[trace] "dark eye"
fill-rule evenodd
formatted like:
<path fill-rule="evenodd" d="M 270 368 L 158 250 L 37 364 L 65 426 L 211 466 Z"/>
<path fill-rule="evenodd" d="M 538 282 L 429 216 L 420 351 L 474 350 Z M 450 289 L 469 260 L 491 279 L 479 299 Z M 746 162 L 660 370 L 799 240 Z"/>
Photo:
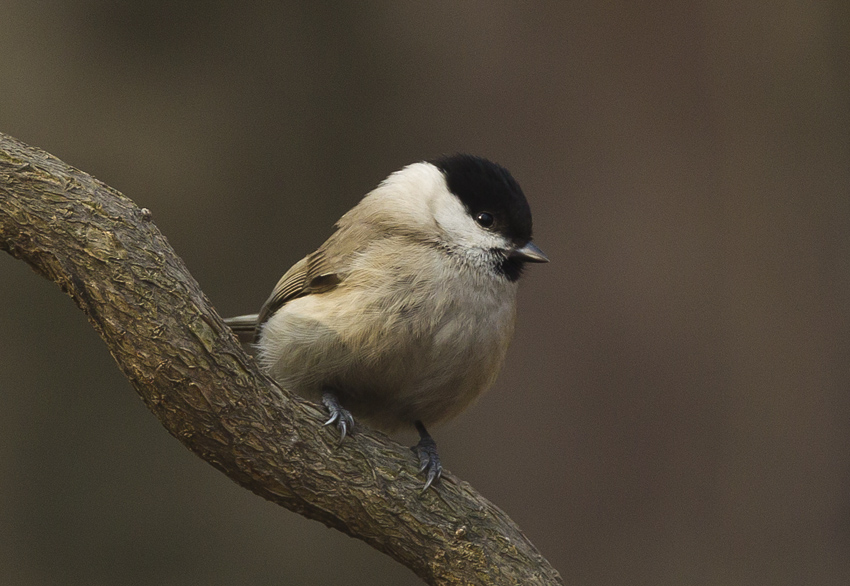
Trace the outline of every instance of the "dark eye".
<path fill-rule="evenodd" d="M 490 228 L 494 223 L 495 219 L 492 213 L 486 212 L 481 212 L 477 214 L 476 219 L 477 223 L 484 228 Z"/>

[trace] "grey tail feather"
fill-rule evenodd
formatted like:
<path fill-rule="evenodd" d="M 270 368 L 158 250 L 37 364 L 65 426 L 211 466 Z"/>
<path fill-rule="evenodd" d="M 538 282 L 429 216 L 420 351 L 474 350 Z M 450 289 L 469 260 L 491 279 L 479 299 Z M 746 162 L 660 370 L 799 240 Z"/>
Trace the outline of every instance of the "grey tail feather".
<path fill-rule="evenodd" d="M 249 344 L 254 341 L 258 317 L 258 313 L 227 318 L 223 321 L 234 331 L 242 344 Z"/>

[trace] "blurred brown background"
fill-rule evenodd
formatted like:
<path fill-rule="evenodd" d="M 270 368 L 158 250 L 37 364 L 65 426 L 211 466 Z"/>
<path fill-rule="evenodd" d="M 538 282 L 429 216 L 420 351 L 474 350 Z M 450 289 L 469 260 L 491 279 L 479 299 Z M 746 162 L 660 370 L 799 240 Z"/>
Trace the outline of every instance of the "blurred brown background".
<path fill-rule="evenodd" d="M 0 0 L 0 130 L 39 147 L 111 184 L 151 212 L 222 315 L 256 311 L 281 273 L 325 239 L 334 221 L 389 172 L 414 161 L 460 150 L 481 154 L 507 165 L 524 187 L 534 211 L 536 240 L 553 262 L 531 267 L 523 283 L 516 340 L 496 387 L 458 420 L 436 431 L 445 465 L 508 512 L 571 584 L 818 585 L 850 583 L 850 172 L 850 6 L 845 0 L 765 2 L 364 2 L 190 3 L 32 2 Z M 83 316 L 57 288 L 2 254 L 0 277 L 0 585 L 418 584 L 412 573 L 361 543 L 258 499 L 189 453 L 144 408 Z"/>

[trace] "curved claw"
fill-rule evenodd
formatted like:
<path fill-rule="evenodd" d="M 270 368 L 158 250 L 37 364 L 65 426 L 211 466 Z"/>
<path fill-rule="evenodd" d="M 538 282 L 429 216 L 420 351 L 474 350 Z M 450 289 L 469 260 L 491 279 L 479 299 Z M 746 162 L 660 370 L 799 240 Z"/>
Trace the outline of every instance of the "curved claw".
<path fill-rule="evenodd" d="M 326 426 L 338 420 L 340 416 L 339 411 L 332 411 L 330 418 L 322 425 Z"/>
<path fill-rule="evenodd" d="M 348 425 L 346 419 L 343 417 L 339 418 L 338 427 L 340 431 L 340 438 L 339 443 L 341 444 L 344 440 L 348 432 Z"/>
<path fill-rule="evenodd" d="M 330 424 L 335 423 L 340 432 L 340 444 L 348 434 L 353 432 L 354 424 L 354 418 L 350 413 L 340 405 L 336 396 L 330 392 L 325 392 L 322 398 L 322 402 L 329 411 L 330 417 L 324 424 L 326 426 Z"/>
<path fill-rule="evenodd" d="M 426 472 L 426 481 L 422 493 L 426 492 L 427 490 L 440 480 L 442 473 L 442 467 L 438 453 L 436 443 L 433 439 L 427 432 L 421 422 L 417 422 L 417 429 L 419 430 L 421 438 L 417 445 L 412 447 L 412 451 L 416 454 L 419 460 L 419 473 Z"/>
<path fill-rule="evenodd" d="M 442 472 L 442 468 L 438 461 L 437 467 L 433 467 L 429 469 L 424 487 L 422 493 L 424 494 L 432 484 L 435 481 L 440 480 Z"/>

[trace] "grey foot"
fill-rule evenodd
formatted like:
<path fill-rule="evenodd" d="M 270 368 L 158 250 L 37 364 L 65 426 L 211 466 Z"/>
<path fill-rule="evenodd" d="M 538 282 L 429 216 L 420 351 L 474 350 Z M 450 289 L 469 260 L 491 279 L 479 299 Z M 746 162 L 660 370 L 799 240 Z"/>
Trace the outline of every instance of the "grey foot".
<path fill-rule="evenodd" d="M 350 412 L 341 406 L 335 394 L 329 392 L 325 392 L 322 398 L 322 402 L 328 410 L 330 417 L 323 425 L 328 425 L 335 423 L 340 432 L 340 443 L 344 440 L 347 434 L 353 433 L 354 419 Z"/>
<path fill-rule="evenodd" d="M 442 467 L 437 450 L 436 442 L 427 431 L 421 421 L 416 421 L 415 425 L 420 435 L 420 441 L 410 449 L 417 455 L 420 464 L 419 473 L 425 472 L 426 476 L 426 481 L 423 489 L 423 493 L 436 482 L 440 480 L 442 472 Z"/>

